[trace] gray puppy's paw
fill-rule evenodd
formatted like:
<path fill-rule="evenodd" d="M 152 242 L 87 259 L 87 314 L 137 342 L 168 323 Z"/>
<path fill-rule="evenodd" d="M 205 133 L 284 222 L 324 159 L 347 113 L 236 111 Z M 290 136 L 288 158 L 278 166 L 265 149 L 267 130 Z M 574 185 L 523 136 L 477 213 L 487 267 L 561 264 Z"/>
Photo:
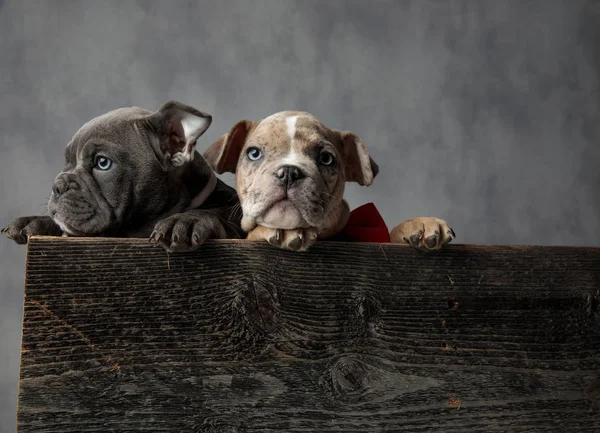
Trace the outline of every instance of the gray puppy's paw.
<path fill-rule="evenodd" d="M 7 238 L 13 240 L 18 244 L 26 244 L 29 236 L 61 236 L 63 233 L 59 226 L 48 216 L 28 216 L 26 217 L 19 217 L 12 221 L 8 226 L 4 227 L 1 231 Z"/>
<path fill-rule="evenodd" d="M 149 241 L 156 245 L 161 245 L 167 252 L 188 252 L 196 250 L 208 239 L 220 239 L 227 238 L 227 233 L 220 220 L 217 216 L 209 212 L 193 211 L 173 215 L 158 222 L 155 226 L 154 230 L 150 236 Z"/>

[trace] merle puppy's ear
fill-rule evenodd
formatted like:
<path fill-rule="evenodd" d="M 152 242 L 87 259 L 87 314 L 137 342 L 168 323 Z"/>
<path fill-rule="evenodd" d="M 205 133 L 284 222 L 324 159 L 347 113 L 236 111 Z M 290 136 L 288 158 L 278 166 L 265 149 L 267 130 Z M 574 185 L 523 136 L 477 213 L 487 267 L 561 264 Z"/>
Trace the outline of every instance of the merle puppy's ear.
<path fill-rule="evenodd" d="M 356 182 L 361 185 L 368 186 L 372 184 L 373 180 L 377 175 L 379 171 L 378 165 L 375 162 L 369 155 L 366 146 L 360 138 L 355 133 L 344 131 L 337 131 L 342 142 L 343 146 L 345 169 L 345 177 L 347 182 Z"/>
<path fill-rule="evenodd" d="M 221 174 L 225 172 L 235 173 L 240 154 L 247 139 L 259 123 L 247 120 L 242 120 L 237 123 L 231 128 L 230 132 L 225 134 L 211 145 L 202 155 L 216 173 Z"/>
<path fill-rule="evenodd" d="M 158 110 L 147 117 L 146 122 L 147 128 L 152 135 L 151 140 L 155 152 L 164 169 L 167 170 L 173 167 L 178 167 L 193 160 L 196 141 L 208 128 L 212 121 L 212 116 L 177 101 L 168 101 Z"/>

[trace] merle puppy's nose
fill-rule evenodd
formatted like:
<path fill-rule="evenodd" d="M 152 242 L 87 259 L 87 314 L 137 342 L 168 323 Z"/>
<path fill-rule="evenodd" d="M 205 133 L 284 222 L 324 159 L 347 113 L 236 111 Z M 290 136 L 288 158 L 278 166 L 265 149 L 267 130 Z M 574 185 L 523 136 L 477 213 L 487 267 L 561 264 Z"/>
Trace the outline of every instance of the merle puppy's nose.
<path fill-rule="evenodd" d="M 305 177 L 305 176 L 301 169 L 295 166 L 291 165 L 283 165 L 278 168 L 275 175 L 280 184 L 290 186 L 295 182 Z"/>
<path fill-rule="evenodd" d="M 65 185 L 62 181 L 58 181 L 54 183 L 52 187 L 52 191 L 55 197 L 57 198 L 64 193 L 66 189 Z"/>

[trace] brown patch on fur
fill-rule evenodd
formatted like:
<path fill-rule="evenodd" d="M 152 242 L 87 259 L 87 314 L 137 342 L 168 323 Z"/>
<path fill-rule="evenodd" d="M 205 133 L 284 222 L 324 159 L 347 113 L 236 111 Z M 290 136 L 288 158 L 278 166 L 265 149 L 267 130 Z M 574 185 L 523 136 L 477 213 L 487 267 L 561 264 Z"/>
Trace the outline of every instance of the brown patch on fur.
<path fill-rule="evenodd" d="M 245 231 L 250 232 L 249 237 L 268 240 L 277 229 L 289 230 L 308 229 L 315 230 L 321 240 L 333 236 L 345 226 L 349 215 L 348 205 L 343 199 L 345 182 L 357 182 L 362 185 L 370 185 L 378 172 L 378 167 L 369 155 L 365 145 L 356 134 L 329 129 L 309 112 L 285 111 L 274 114 L 259 122 L 243 121 L 237 123 L 230 132 L 218 139 L 203 155 L 217 173 L 236 172 L 236 185 L 244 215 L 241 225 Z M 260 155 L 254 160 L 248 159 L 248 150 L 255 147 L 254 155 Z M 251 231 L 258 227 L 264 227 L 255 233 Z M 333 159 L 332 164 L 327 164 L 331 155 Z M 287 176 L 289 166 L 293 175 Z"/>

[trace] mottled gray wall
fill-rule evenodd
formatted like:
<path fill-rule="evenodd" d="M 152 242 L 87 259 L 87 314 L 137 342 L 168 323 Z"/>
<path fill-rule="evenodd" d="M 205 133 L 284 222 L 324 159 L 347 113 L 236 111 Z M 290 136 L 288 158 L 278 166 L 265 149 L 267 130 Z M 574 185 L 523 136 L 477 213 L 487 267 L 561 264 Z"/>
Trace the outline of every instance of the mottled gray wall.
<path fill-rule="evenodd" d="M 135 105 L 155 110 L 168 99 L 178 99 L 213 114 L 215 121 L 199 144 L 201 150 L 242 118 L 256 119 L 287 108 L 313 112 L 331 127 L 350 130 L 362 136 L 382 171 L 372 188 L 349 187 L 348 196 L 352 207 L 374 200 L 390 226 L 417 215 L 435 215 L 448 219 L 459 236 L 456 242 L 600 245 L 600 79 L 600 6 L 598 2 L 573 0 L 369 1 L 251 1 L 58 1 L 0 0 L 0 49 L 1 225 L 20 215 L 42 213 L 51 182 L 62 166 L 63 148 L 78 127 L 90 118 L 117 107 Z M 0 300 L 0 432 L 14 431 L 22 304 L 25 249 L 0 238 L 1 277 Z"/>

